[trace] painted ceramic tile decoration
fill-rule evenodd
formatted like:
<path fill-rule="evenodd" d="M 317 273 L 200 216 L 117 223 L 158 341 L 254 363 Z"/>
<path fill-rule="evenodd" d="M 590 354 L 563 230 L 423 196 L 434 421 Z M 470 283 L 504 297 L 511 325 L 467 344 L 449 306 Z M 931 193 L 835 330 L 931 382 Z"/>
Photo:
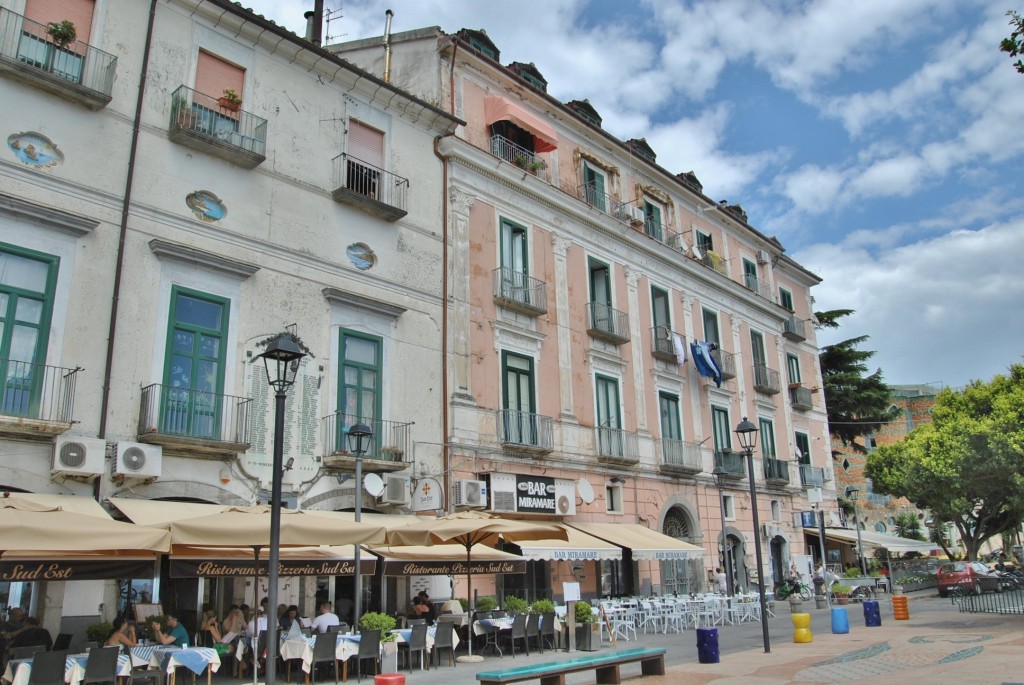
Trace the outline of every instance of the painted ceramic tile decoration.
<path fill-rule="evenodd" d="M 364 243 L 354 243 L 347 248 L 346 254 L 356 268 L 362 270 L 368 270 L 377 264 L 377 257 L 371 248 Z"/>
<path fill-rule="evenodd" d="M 28 131 L 10 135 L 7 140 L 8 146 L 22 163 L 39 168 L 47 168 L 61 164 L 64 160 L 64 155 L 48 137 L 40 133 L 32 131 Z"/>
<path fill-rule="evenodd" d="M 220 199 L 210 191 L 204 190 L 197 190 L 186 196 L 186 203 L 196 216 L 200 220 L 211 223 L 219 220 L 225 217 L 227 213 L 227 209 Z"/>

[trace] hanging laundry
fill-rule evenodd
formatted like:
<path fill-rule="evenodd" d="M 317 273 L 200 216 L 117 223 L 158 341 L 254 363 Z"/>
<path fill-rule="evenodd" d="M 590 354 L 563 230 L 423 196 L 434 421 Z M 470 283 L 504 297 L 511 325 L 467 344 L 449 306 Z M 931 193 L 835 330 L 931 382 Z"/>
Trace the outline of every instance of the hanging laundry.
<path fill-rule="evenodd" d="M 717 387 L 721 387 L 722 379 L 721 372 L 711 354 L 712 345 L 705 341 L 699 342 L 691 343 L 691 351 L 694 363 L 700 375 L 711 378 L 715 381 Z"/>
<path fill-rule="evenodd" d="M 672 341 L 674 350 L 677 360 L 677 364 L 681 369 L 685 366 L 686 358 L 685 345 L 681 336 L 677 333 L 672 332 Z"/>

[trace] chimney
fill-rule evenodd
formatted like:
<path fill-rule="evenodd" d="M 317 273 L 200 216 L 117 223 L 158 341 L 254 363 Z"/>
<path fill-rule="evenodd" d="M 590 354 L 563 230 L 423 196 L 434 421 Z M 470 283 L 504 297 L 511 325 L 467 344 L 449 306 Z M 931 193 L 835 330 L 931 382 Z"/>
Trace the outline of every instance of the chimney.
<path fill-rule="evenodd" d="M 303 14 L 307 21 L 307 31 L 306 39 L 315 45 L 320 46 L 322 43 L 322 37 L 324 10 L 323 0 L 314 0 L 314 9 L 310 12 Z"/>
<path fill-rule="evenodd" d="M 391 9 L 386 9 L 386 21 L 383 39 L 383 43 L 385 51 L 385 61 L 383 79 L 386 83 L 390 83 L 391 59 L 391 44 L 390 42 L 393 13 Z"/>

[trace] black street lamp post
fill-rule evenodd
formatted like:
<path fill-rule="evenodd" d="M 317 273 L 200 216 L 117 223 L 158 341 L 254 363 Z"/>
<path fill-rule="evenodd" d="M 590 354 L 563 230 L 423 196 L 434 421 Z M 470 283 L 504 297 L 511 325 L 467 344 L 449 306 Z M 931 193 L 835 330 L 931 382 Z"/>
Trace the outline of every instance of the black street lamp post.
<path fill-rule="evenodd" d="M 355 456 L 354 520 L 361 523 L 362 487 L 362 456 L 367 450 L 373 437 L 372 429 L 367 425 L 360 422 L 348 428 L 347 437 L 349 451 Z M 357 543 L 354 547 L 354 609 L 352 630 L 353 634 L 357 633 L 361 612 L 362 597 L 361 578 L 361 547 Z"/>
<path fill-rule="evenodd" d="M 724 494 L 725 478 L 727 471 L 720 465 L 715 467 L 713 473 L 718 487 L 722 526 L 722 541 L 721 546 L 724 562 L 727 581 L 726 588 L 727 596 L 732 596 L 734 591 L 733 569 L 731 547 L 729 543 L 726 528 L 726 511 L 724 499 Z"/>
<path fill-rule="evenodd" d="M 770 653 L 770 641 L 768 627 L 768 616 L 765 595 L 765 582 L 761 544 L 760 528 L 756 495 L 755 475 L 753 463 L 753 452 L 756 447 L 758 428 L 745 417 L 735 429 L 741 447 L 746 455 L 753 522 L 755 551 L 758 576 L 760 610 L 764 651 Z"/>
<path fill-rule="evenodd" d="M 267 650 L 265 679 L 266 685 L 274 685 L 276 678 L 276 658 L 278 649 L 277 628 L 278 583 L 279 571 L 281 501 L 283 470 L 283 450 L 285 403 L 289 388 L 294 384 L 300 360 L 306 355 L 288 335 L 280 335 L 269 343 L 265 352 L 260 355 L 264 360 L 269 383 L 275 392 L 275 430 L 273 450 L 270 530 L 268 571 Z M 253 623 L 258 632 L 258 614 Z M 254 635 L 254 649 L 258 641 Z"/>

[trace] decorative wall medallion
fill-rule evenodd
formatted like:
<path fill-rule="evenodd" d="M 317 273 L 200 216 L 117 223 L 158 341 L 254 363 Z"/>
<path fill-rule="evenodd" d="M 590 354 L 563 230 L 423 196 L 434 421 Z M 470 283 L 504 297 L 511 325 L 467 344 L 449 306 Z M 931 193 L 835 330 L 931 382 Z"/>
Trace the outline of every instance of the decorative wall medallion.
<path fill-rule="evenodd" d="M 227 212 L 226 208 L 222 202 L 216 195 L 209 191 L 205 190 L 197 190 L 186 196 L 186 203 L 196 216 L 200 220 L 211 223 L 219 220 L 225 217 Z"/>
<path fill-rule="evenodd" d="M 7 140 L 8 146 L 22 163 L 39 168 L 47 168 L 63 163 L 64 155 L 48 137 L 33 130 L 10 135 Z"/>
<path fill-rule="evenodd" d="M 377 257 L 371 248 L 364 243 L 354 243 L 347 248 L 346 253 L 353 265 L 360 270 L 368 270 L 377 264 Z"/>

